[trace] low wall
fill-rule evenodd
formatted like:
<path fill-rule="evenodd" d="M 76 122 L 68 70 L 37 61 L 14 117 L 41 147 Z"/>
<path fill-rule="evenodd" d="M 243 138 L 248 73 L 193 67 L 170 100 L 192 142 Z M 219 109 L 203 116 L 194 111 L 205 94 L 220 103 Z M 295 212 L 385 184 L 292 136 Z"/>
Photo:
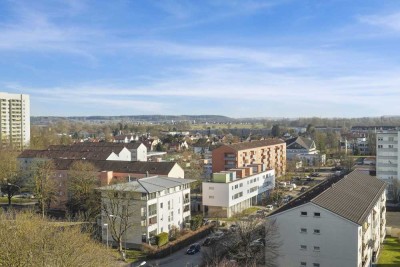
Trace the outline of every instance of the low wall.
<path fill-rule="evenodd" d="M 386 235 L 388 235 L 394 237 L 400 238 L 400 228 L 390 227 L 386 227 Z"/>

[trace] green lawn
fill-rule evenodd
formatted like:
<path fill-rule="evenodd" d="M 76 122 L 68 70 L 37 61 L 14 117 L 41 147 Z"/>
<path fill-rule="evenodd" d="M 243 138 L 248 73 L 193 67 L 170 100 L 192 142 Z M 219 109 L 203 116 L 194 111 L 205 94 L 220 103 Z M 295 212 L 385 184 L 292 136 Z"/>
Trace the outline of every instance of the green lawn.
<path fill-rule="evenodd" d="M 400 266 L 400 243 L 398 239 L 393 237 L 386 237 L 382 247 L 381 246 L 381 251 L 379 256 L 378 267 L 391 267 Z"/>

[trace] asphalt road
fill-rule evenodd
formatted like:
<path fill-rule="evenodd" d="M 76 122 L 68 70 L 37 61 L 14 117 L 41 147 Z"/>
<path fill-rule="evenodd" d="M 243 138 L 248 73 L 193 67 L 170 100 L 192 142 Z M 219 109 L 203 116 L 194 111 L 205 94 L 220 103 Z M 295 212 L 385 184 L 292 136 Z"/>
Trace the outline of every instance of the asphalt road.
<path fill-rule="evenodd" d="M 209 248 L 205 247 L 202 246 L 200 252 L 197 253 L 193 255 L 187 255 L 186 253 L 187 247 L 176 252 L 164 258 L 155 260 L 146 261 L 146 265 L 143 266 L 146 267 L 154 267 L 158 266 L 169 267 L 198 267 L 202 263 L 204 250 L 208 249 Z M 197 243 L 202 244 L 205 238 L 202 239 L 198 241 L 197 242 Z M 137 264 L 131 265 L 134 267 L 138 266 L 139 263 L 135 263 Z"/>

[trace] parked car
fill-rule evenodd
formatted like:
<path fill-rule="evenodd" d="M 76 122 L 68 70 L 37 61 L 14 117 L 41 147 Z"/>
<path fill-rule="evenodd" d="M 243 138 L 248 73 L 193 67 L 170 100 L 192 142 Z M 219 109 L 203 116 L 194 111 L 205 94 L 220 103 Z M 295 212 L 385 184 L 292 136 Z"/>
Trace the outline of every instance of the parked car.
<path fill-rule="evenodd" d="M 306 187 L 302 187 L 300 191 L 300 192 L 304 192 L 308 189 Z"/>
<path fill-rule="evenodd" d="M 309 175 L 312 177 L 318 177 L 321 175 L 317 172 L 314 172 Z"/>
<path fill-rule="evenodd" d="M 267 205 L 266 208 L 267 211 L 272 211 L 273 210 L 273 206 L 271 205 Z"/>
<path fill-rule="evenodd" d="M 30 193 L 22 193 L 21 196 L 23 198 L 32 198 L 30 199 L 34 198 L 34 195 Z"/>
<path fill-rule="evenodd" d="M 195 243 L 191 245 L 188 249 L 186 253 L 186 254 L 191 255 L 195 254 L 195 253 L 199 252 L 201 247 L 200 245 L 201 244 Z"/>

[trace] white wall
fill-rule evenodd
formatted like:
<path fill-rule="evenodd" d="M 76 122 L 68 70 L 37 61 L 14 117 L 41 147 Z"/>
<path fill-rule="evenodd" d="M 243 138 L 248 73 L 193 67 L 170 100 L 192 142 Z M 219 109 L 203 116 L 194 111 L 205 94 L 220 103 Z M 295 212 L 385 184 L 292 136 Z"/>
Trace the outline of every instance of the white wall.
<path fill-rule="evenodd" d="M 280 236 L 283 243 L 280 249 L 279 266 L 286 267 L 299 267 L 302 262 L 306 262 L 308 266 L 313 266 L 314 263 L 319 263 L 321 267 L 328 266 L 353 267 L 358 266 L 358 255 L 359 239 L 358 234 L 361 227 L 354 223 L 340 217 L 311 203 L 308 203 L 303 205 L 270 217 L 272 219 L 276 218 Z M 314 217 L 314 212 L 320 212 L 321 218 Z M 320 246 L 320 252 L 314 251 L 314 246 Z M 307 245 L 307 250 L 301 250 L 301 245 Z M 307 216 L 301 216 L 301 211 L 307 212 Z M 320 234 L 314 234 L 314 229 L 320 230 Z M 301 228 L 307 229 L 307 233 L 302 233 Z"/>
<path fill-rule="evenodd" d="M 181 168 L 179 164 L 175 164 L 174 166 L 168 174 L 168 177 L 180 178 L 184 178 L 184 171 L 182 167 Z M 186 177 L 189 179 L 192 177 Z"/>
<path fill-rule="evenodd" d="M 273 189 L 275 185 L 275 174 L 274 170 L 269 170 L 248 177 L 242 178 L 237 178 L 237 180 L 227 183 L 205 182 L 202 183 L 203 201 L 203 205 L 219 207 L 230 207 L 260 194 L 269 190 Z M 233 196 L 239 192 L 243 192 L 243 196 L 235 199 L 232 199 Z M 255 187 L 259 188 L 253 192 L 248 191 Z M 253 182 L 255 178 L 257 180 Z"/>

